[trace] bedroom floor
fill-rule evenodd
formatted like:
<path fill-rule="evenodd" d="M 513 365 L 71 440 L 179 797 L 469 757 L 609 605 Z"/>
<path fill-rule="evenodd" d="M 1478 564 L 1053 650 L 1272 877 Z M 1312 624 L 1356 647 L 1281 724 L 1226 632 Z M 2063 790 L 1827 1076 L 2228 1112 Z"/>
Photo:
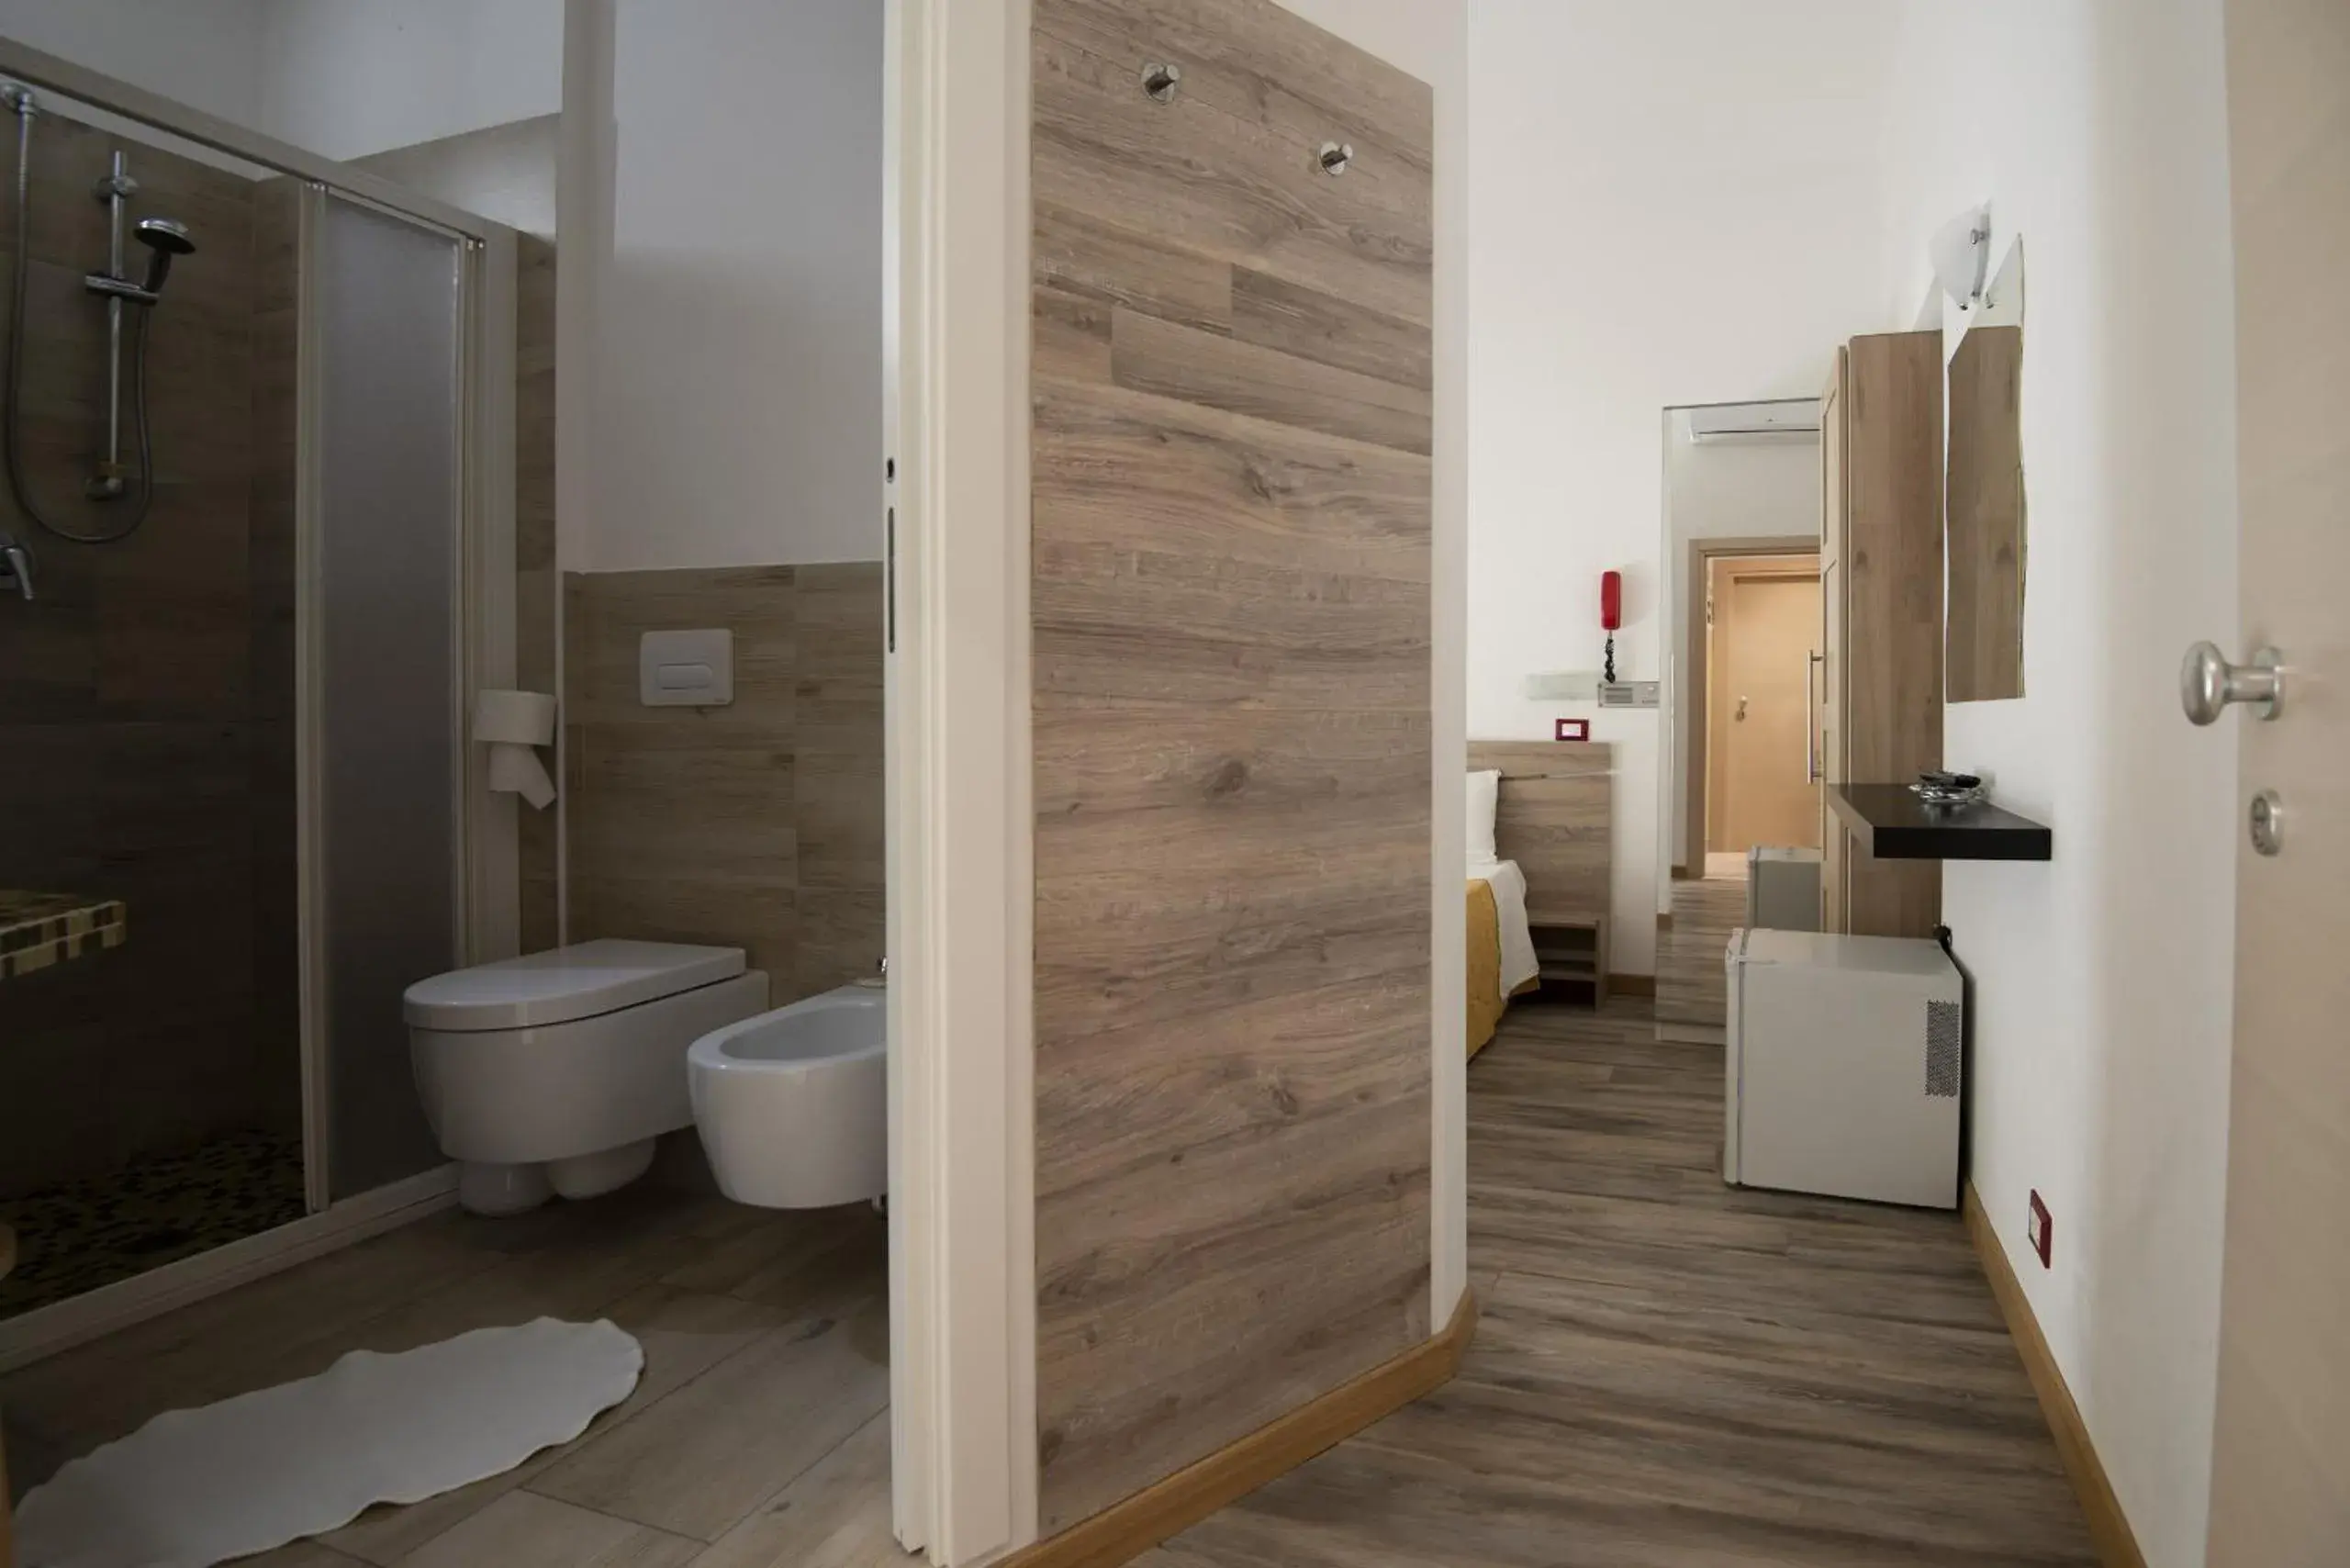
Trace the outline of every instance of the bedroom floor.
<path fill-rule="evenodd" d="M 1706 877 L 1700 879 L 1678 879 L 1672 882 L 1673 924 L 1659 933 L 1655 1014 L 1659 1036 L 1719 1045 L 1726 1032 L 1727 986 L 1724 954 L 1729 933 L 1744 923 L 1747 891 L 1745 857 L 1738 855 L 1708 855 Z"/>
<path fill-rule="evenodd" d="M 1719 1047 L 1659 1041 L 1646 1003 L 1619 1002 L 1601 1010 L 1517 1006 L 1469 1071 L 1471 1271 L 1484 1312 L 1458 1379 L 1139 1560 L 1149 1568 L 1455 1568 L 1459 1565 L 1714 1565 L 2095 1564 L 2087 1532 L 2031 1389 L 1956 1216 L 1726 1188 L 1717 1173 L 1722 1114 Z"/>
<path fill-rule="evenodd" d="M 715 1196 L 638 1184 L 609 1196 L 499 1220 L 443 1213 L 0 1377 L 9 1481 L 19 1493 L 67 1461 L 162 1412 L 311 1374 L 351 1350 L 400 1350 L 482 1327 L 525 1322 L 542 1315 L 616 1321 L 643 1343 L 647 1363 L 636 1391 L 574 1439 L 501 1475 L 404 1507 L 375 1507 L 340 1531 L 241 1561 L 241 1568 L 873 1568 L 910 1562 L 890 1536 L 886 1226 L 867 1205 L 793 1215 L 745 1208 Z"/>

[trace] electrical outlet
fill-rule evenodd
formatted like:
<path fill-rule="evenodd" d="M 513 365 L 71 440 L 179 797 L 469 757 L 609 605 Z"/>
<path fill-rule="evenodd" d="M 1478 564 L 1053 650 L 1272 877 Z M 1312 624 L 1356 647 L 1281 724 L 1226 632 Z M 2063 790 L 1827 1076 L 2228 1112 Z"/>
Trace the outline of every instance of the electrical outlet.
<path fill-rule="evenodd" d="M 2043 1268 L 2052 1267 L 2053 1247 L 2053 1220 L 2046 1205 L 2036 1189 L 2030 1192 L 2028 1215 L 2028 1238 Z"/>

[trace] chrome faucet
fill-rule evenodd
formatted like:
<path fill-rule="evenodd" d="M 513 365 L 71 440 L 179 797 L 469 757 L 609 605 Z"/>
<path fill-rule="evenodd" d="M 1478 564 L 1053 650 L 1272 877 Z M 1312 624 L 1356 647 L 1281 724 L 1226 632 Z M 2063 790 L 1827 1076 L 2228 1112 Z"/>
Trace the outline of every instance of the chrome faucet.
<path fill-rule="evenodd" d="M 22 600 L 30 601 L 36 598 L 30 554 L 26 547 L 6 533 L 0 533 L 0 592 L 13 586 Z"/>

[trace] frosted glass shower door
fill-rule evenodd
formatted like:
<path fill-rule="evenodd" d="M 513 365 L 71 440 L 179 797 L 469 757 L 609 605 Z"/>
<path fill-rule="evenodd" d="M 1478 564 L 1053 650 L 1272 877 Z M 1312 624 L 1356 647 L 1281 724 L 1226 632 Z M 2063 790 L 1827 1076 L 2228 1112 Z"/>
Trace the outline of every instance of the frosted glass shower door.
<path fill-rule="evenodd" d="M 328 1197 L 339 1200 L 432 1167 L 441 1158 L 414 1088 L 400 998 L 407 985 L 458 965 L 462 949 L 461 889 L 463 443 L 466 241 L 320 191 L 308 206 L 308 378 L 312 421 L 311 615 L 312 944 L 315 1107 L 323 1111 Z"/>

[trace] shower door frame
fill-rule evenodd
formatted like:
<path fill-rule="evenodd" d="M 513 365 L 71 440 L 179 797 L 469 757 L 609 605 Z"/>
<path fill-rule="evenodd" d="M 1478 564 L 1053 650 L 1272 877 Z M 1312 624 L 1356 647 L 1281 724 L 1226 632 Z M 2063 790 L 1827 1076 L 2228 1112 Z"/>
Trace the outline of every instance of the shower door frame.
<path fill-rule="evenodd" d="M 305 209 L 330 193 L 459 241 L 461 361 L 456 368 L 459 452 L 458 688 L 452 702 L 459 764 L 451 779 L 458 826 L 456 928 L 462 963 L 481 963 L 520 951 L 516 798 L 488 791 L 486 759 L 467 735 L 473 692 L 515 682 L 514 534 L 515 230 L 384 179 L 1 36 L 0 75 L 173 139 L 302 181 Z M 324 1104 L 327 1052 L 316 972 L 321 932 L 315 918 L 317 778 L 314 569 L 319 493 L 316 445 L 319 343 L 308 330 L 301 334 L 297 421 L 297 761 L 302 964 L 301 1053 L 308 1217 L 0 1323 L 0 1372 L 283 1269 L 454 1203 L 455 1167 L 449 1164 L 330 1204 Z M 309 323 L 314 224 L 305 218 L 301 245 L 302 319 Z"/>
<path fill-rule="evenodd" d="M 459 349 L 453 389 L 460 459 L 451 500 L 458 520 L 453 711 L 457 766 L 448 781 L 458 841 L 453 919 L 459 964 L 482 963 L 519 953 L 519 876 L 515 799 L 488 792 L 486 758 L 467 736 L 474 691 L 513 686 L 516 669 L 513 554 L 515 271 L 513 233 L 476 218 L 473 229 L 497 229 L 503 236 L 503 263 L 494 239 L 329 181 L 305 178 L 299 194 L 297 554 L 297 683 L 304 1148 L 307 1204 L 313 1216 L 330 1210 L 331 1096 L 325 920 L 319 911 L 327 869 L 321 828 L 321 622 L 311 609 L 322 595 L 319 546 L 325 482 L 322 427 L 327 335 L 321 328 L 317 250 L 327 203 L 341 200 L 456 242 Z"/>

